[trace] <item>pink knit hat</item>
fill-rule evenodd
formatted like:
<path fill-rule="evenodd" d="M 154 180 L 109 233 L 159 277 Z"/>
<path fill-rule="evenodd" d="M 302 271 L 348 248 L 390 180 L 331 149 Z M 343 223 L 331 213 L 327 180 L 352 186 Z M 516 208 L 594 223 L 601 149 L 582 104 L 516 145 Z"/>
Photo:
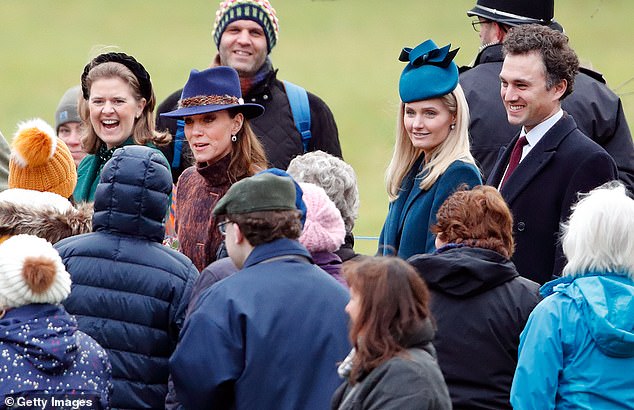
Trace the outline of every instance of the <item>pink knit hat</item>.
<path fill-rule="evenodd" d="M 344 243 L 345 233 L 345 229 L 343 220 L 339 211 L 327 195 L 323 188 L 311 183 L 298 183 L 303 191 L 303 200 L 307 207 L 306 219 L 302 234 L 299 239 L 309 252 L 327 251 L 332 252 L 336 251 Z"/>

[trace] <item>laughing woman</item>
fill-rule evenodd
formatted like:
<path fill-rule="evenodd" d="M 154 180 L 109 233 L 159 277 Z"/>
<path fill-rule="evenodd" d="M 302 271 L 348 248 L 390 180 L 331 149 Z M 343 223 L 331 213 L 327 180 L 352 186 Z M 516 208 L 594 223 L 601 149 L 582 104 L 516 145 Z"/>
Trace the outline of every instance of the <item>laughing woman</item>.
<path fill-rule="evenodd" d="M 162 114 L 162 117 L 183 118 L 185 136 L 191 148 L 196 164 L 183 171 L 178 181 L 178 189 L 175 195 L 176 208 L 176 231 L 182 253 L 189 257 L 200 272 L 215 259 L 223 238 L 218 230 L 211 210 L 233 183 L 267 168 L 267 162 L 262 146 L 250 127 L 248 120 L 262 114 L 265 109 L 259 104 L 243 103 L 238 74 L 234 69 L 227 67 L 216 67 L 200 71 L 192 70 L 182 93 L 177 110 Z"/>
<path fill-rule="evenodd" d="M 83 159 L 78 168 L 78 181 L 73 196 L 75 201 L 93 201 L 96 187 L 104 165 L 116 149 L 126 145 L 146 145 L 152 147 L 168 143 L 171 139 L 169 134 L 155 132 L 153 112 L 156 102 L 149 74 L 145 69 L 134 57 L 121 53 L 111 53 L 100 54 L 85 66 L 81 79 L 82 98 L 79 103 L 79 113 L 86 127 L 86 133 L 82 138 L 82 145 L 89 154 Z"/>
<path fill-rule="evenodd" d="M 379 241 L 379 253 L 385 255 L 396 255 L 404 259 L 416 254 L 433 252 L 435 239 L 429 228 L 436 222 L 436 213 L 443 202 L 458 186 L 465 184 L 470 187 L 481 184 L 480 173 L 470 152 L 468 131 L 469 119 L 468 106 L 462 90 L 458 83 L 458 69 L 452 60 L 458 50 L 449 51 L 450 44 L 439 49 L 431 39 L 412 49 L 406 48 L 401 52 L 400 60 L 408 63 L 401 75 L 399 83 L 399 92 L 401 100 L 394 153 L 386 174 L 387 189 L 390 201 L 389 210 Z"/>

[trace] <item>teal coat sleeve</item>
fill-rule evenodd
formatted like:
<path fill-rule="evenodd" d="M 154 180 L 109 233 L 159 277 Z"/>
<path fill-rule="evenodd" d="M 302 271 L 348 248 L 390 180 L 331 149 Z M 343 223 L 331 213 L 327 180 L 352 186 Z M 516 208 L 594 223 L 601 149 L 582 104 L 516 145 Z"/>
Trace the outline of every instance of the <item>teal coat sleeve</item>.
<path fill-rule="evenodd" d="M 382 231 L 379 241 L 379 253 L 385 255 L 396 255 L 404 259 L 408 258 L 416 254 L 429 253 L 435 251 L 435 236 L 431 233 L 430 228 L 436 221 L 436 214 L 443 201 L 465 183 L 469 188 L 482 184 L 479 169 L 474 165 L 456 159 L 428 190 L 421 190 L 419 186 L 419 180 L 415 178 L 415 172 L 410 172 L 403 182 L 401 193 L 397 199 L 391 203 Z"/>
<path fill-rule="evenodd" d="M 556 397 L 559 381 L 559 375 L 563 370 L 563 346 L 562 333 L 560 305 L 557 301 L 561 296 L 553 295 L 542 301 L 532 312 L 520 337 L 518 361 L 511 389 L 511 404 L 515 410 L 546 410 L 555 408 Z"/>

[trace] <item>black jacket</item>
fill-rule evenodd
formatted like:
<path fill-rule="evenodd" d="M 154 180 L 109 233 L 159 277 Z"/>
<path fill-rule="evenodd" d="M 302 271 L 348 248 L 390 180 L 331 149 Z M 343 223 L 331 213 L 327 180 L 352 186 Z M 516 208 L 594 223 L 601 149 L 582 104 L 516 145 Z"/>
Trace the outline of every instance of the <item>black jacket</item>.
<path fill-rule="evenodd" d="M 135 145 L 116 150 L 112 158 L 105 167 L 95 194 L 93 225 L 94 232 L 66 238 L 55 245 L 72 279 L 71 294 L 63 303 L 68 312 L 76 316 L 80 330 L 94 338 L 107 352 L 112 364 L 113 392 L 110 404 L 116 408 L 163 408 L 167 390 L 168 360 L 176 345 L 180 329 L 183 324 L 192 287 L 198 275 L 198 271 L 187 257 L 161 244 L 165 232 L 163 222 L 167 210 L 172 184 L 165 159 L 157 150 Z"/>
<path fill-rule="evenodd" d="M 519 336 L 531 312 L 540 300 L 538 284 L 520 276 L 511 262 L 500 254 L 491 250 L 479 248 L 459 247 L 455 248 L 445 247 L 436 254 L 417 255 L 408 259 L 426 282 L 431 292 L 431 310 L 438 326 L 434 343 L 437 350 L 438 360 L 448 386 L 454 409 L 511 409 L 509 395 L 517 359 Z"/>
<path fill-rule="evenodd" d="M 401 344 L 407 348 L 403 355 L 396 356 L 388 360 L 360 378 L 357 384 L 353 385 L 347 382 L 341 385 L 334 394 L 331 404 L 332 410 L 451 410 L 451 403 L 448 392 L 437 362 L 434 347 L 431 342 L 434 336 L 434 331 L 431 319 L 427 319 Z"/>
<path fill-rule="evenodd" d="M 304 152 L 301 136 L 295 125 L 286 93 L 282 82 L 276 78 L 277 70 L 271 70 L 266 80 L 261 84 L 255 86 L 244 98 L 245 102 L 261 104 L 266 108 L 263 115 L 249 121 L 250 125 L 263 144 L 270 166 L 285 170 L 292 158 Z M 332 113 L 323 100 L 309 92 L 308 97 L 311 116 L 311 129 L 312 137 L 307 151 L 321 150 L 341 158 L 342 156 L 337 127 Z M 176 135 L 176 119 L 160 117 L 160 113 L 175 110 L 183 90 L 177 90 L 158 106 L 157 112 L 156 129 L 161 130 L 169 129 L 172 135 Z M 184 141 L 182 150 L 183 154 L 179 168 L 172 167 L 172 173 L 175 182 L 183 170 L 194 163 L 187 141 Z M 173 166 L 174 142 L 160 148 Z"/>
<path fill-rule="evenodd" d="M 461 67 L 460 81 L 469 105 L 471 120 L 470 126 L 471 150 L 483 173 L 483 181 L 489 176 L 502 146 L 506 146 L 519 130 L 519 126 L 513 126 L 508 123 L 505 109 L 500 96 L 500 83 L 499 74 L 503 63 L 502 44 L 496 44 L 486 48 L 478 55 L 473 68 Z M 582 68 L 575 79 L 573 92 L 562 101 L 562 108 L 574 118 L 580 130 L 605 149 L 614 159 L 618 168 L 619 179 L 627 186 L 630 191 L 634 190 L 634 146 L 629 128 L 624 115 L 620 98 L 607 87 L 602 76 L 595 72 Z"/>
<path fill-rule="evenodd" d="M 499 191 L 513 213 L 516 248 L 512 260 L 521 275 L 542 284 L 561 274 L 566 261 L 558 236 L 561 222 L 566 221 L 570 214 L 572 205 L 577 202 L 579 193 L 586 193 L 606 182 L 617 179 L 617 169 L 613 160 L 604 149 L 588 138 L 578 129 L 573 118 L 565 113 L 563 117 L 550 128 L 520 163 Z M 512 147 L 519 137 L 519 133 L 512 140 L 509 147 L 501 155 L 487 181 L 488 185 L 498 187 L 510 158 Z"/>

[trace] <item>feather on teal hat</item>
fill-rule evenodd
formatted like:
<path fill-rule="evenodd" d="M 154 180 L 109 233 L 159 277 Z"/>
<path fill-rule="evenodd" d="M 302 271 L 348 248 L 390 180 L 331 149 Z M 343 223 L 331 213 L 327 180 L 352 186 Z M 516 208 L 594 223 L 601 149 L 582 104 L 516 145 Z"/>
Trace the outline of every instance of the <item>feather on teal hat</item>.
<path fill-rule="evenodd" d="M 402 102 L 407 103 L 440 97 L 449 93 L 455 89 L 458 83 L 458 69 L 453 60 L 459 49 L 449 51 L 451 45 L 440 48 L 430 39 L 414 48 L 403 48 L 398 60 L 408 63 L 401 75 L 399 82 L 399 94 Z"/>

